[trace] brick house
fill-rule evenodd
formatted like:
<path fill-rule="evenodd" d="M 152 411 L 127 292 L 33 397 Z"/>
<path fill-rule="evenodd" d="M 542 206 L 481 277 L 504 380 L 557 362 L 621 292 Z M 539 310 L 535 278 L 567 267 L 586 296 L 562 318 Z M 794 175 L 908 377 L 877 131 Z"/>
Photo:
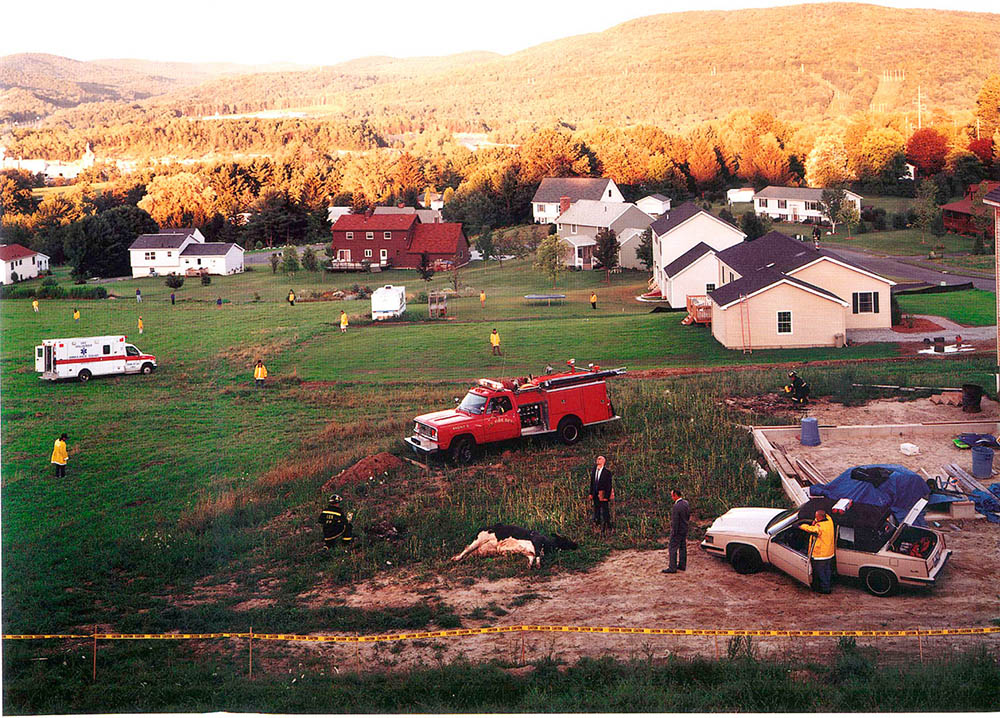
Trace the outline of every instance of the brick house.
<path fill-rule="evenodd" d="M 423 224 L 416 213 L 396 214 L 372 214 L 344 214 L 331 226 L 334 263 L 361 263 L 366 261 L 381 267 L 414 268 L 418 266 L 422 254 L 426 254 L 429 262 L 446 261 L 463 265 L 469 261 L 469 244 L 460 223 L 443 222 Z"/>

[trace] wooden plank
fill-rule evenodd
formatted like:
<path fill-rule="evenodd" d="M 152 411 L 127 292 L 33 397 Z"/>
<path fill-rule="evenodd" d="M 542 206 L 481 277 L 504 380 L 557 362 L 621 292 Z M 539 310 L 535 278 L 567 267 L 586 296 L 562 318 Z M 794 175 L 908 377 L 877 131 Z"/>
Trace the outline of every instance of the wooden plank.
<path fill-rule="evenodd" d="M 981 483 L 972 475 L 956 464 L 950 464 L 949 466 L 953 471 L 953 475 L 962 479 L 970 486 L 977 490 L 988 492 L 985 486 Z"/>
<path fill-rule="evenodd" d="M 782 472 L 791 478 L 798 478 L 799 476 L 798 472 L 789 458 L 783 451 L 775 451 L 776 462 L 781 466 Z"/>
<path fill-rule="evenodd" d="M 818 470 L 808 459 L 802 459 L 803 462 L 807 467 L 811 473 L 815 476 L 820 479 L 820 483 L 828 483 L 829 480 L 822 471 Z"/>
<path fill-rule="evenodd" d="M 796 458 L 795 462 L 799 469 L 801 474 L 812 484 L 818 484 L 825 483 L 821 475 L 817 476 L 802 460 Z"/>

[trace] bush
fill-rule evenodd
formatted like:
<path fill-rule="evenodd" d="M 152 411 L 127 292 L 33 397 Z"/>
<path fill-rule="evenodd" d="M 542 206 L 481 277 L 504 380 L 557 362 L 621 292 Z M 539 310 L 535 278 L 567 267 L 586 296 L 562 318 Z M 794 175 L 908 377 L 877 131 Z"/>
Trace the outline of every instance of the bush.
<path fill-rule="evenodd" d="M 68 297 L 74 299 L 102 299 L 106 298 L 108 294 L 106 289 L 102 286 L 72 286 L 68 292 Z"/>
<path fill-rule="evenodd" d="M 890 294 L 891 302 L 891 322 L 892 326 L 899 326 L 902 320 L 902 313 L 901 308 L 895 295 Z"/>
<path fill-rule="evenodd" d="M 261 250 L 265 247 L 262 241 L 258 240 L 254 245 L 254 249 L 257 250 Z"/>
<path fill-rule="evenodd" d="M 416 294 L 415 301 L 418 303 L 428 303 L 428 294 L 426 291 L 422 291 Z"/>
<path fill-rule="evenodd" d="M 43 287 L 52 286 L 57 286 L 58 284 L 57 280 L 50 276 L 49 276 L 42 280 L 41 284 Z"/>
<path fill-rule="evenodd" d="M 907 219 L 905 213 L 894 213 L 892 216 L 892 225 L 893 229 L 905 229 L 907 225 Z"/>
<path fill-rule="evenodd" d="M 868 223 L 864 221 L 860 221 L 857 227 L 857 234 L 863 234 L 868 233 L 870 230 Z"/>
<path fill-rule="evenodd" d="M 206 273 L 201 275 L 201 285 L 206 286 L 210 285 L 212 280 L 210 275 Z"/>
<path fill-rule="evenodd" d="M 178 289 L 182 287 L 184 283 L 184 277 L 177 275 L 170 275 L 165 278 L 165 285 L 172 289 Z"/>
<path fill-rule="evenodd" d="M 35 292 L 35 296 L 39 298 L 50 298 L 55 299 L 64 298 L 67 296 L 67 292 L 66 288 L 53 284 L 50 285 L 43 285 Z"/>
<path fill-rule="evenodd" d="M 0 299 L 19 299 L 34 297 L 34 288 L 30 287 L 23 287 L 11 284 L 0 286 Z"/>

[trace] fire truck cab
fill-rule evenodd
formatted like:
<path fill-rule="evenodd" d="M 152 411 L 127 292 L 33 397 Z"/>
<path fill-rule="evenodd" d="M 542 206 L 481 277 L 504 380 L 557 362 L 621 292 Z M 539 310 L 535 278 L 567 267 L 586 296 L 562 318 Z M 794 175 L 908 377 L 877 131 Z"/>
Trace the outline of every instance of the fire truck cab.
<path fill-rule="evenodd" d="M 579 371 L 572 366 L 568 372 L 541 377 L 499 381 L 482 378 L 471 388 L 456 408 L 417 416 L 415 420 L 413 435 L 405 438 L 406 443 L 419 455 L 445 454 L 457 463 L 470 463 L 479 445 L 536 435 L 554 434 L 567 445 L 579 440 L 583 427 L 620 420 L 607 393 L 605 378 L 626 373 L 625 368 L 602 370 L 596 366 Z"/>
<path fill-rule="evenodd" d="M 95 376 L 117 374 L 150 373 L 157 368 L 156 356 L 142 353 L 136 346 L 126 342 L 126 335 L 102 336 L 43 340 L 42 344 L 35 347 L 35 369 L 45 380 L 76 379 L 84 383 Z"/>

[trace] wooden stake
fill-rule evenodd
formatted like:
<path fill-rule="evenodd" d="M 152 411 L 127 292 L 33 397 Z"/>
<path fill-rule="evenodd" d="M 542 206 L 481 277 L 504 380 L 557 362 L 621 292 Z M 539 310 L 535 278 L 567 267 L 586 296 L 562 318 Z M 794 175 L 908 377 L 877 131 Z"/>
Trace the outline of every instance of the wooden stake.
<path fill-rule="evenodd" d="M 93 628 L 93 649 L 92 672 L 92 680 L 96 682 L 97 652 L 97 637 L 96 624 Z"/>
<path fill-rule="evenodd" d="M 917 637 L 918 639 L 918 646 L 919 654 L 921 665 L 925 664 L 924 663 L 922 643 L 922 636 L 918 633 Z"/>
<path fill-rule="evenodd" d="M 715 660 L 718 660 L 719 656 L 718 647 L 718 635 L 716 635 L 712 638 L 714 638 L 714 650 Z"/>
<path fill-rule="evenodd" d="M 525 662 L 525 640 L 523 636 L 522 638 L 522 646 L 521 661 L 521 665 L 523 666 Z"/>
<path fill-rule="evenodd" d="M 253 675 L 253 633 L 252 626 L 251 624 L 249 634 L 249 677 L 252 681 Z"/>

